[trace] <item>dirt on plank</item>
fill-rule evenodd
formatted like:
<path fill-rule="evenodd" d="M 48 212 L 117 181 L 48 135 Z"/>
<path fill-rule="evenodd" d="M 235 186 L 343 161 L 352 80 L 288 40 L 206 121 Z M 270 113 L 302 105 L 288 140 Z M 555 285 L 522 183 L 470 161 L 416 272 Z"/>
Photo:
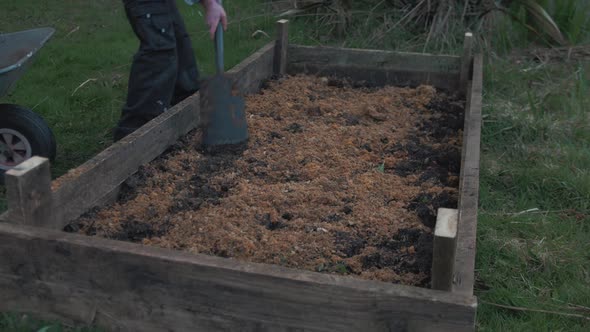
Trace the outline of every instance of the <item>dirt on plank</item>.
<path fill-rule="evenodd" d="M 120 201 L 110 206 L 92 211 L 67 227 L 69 231 L 175 249 L 322 272 L 356 275 L 361 278 L 428 287 L 432 256 L 432 233 L 438 207 L 456 208 L 463 118 L 463 103 L 428 86 L 414 88 L 367 88 L 342 80 L 304 76 L 297 76 L 270 82 L 260 94 L 249 96 L 246 100 L 250 138 L 246 145 L 205 153 L 200 150 L 200 134 L 193 133 L 185 137 L 160 158 L 142 168 L 125 183 Z"/>

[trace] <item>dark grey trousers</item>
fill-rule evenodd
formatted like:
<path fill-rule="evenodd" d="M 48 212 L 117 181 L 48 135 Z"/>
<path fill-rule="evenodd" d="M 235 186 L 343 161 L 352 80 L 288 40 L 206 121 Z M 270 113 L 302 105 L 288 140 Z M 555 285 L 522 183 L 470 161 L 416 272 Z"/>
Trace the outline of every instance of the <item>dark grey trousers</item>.
<path fill-rule="evenodd" d="M 190 39 L 181 16 L 174 0 L 123 0 L 127 16 L 133 30 L 140 41 L 140 47 L 134 57 L 129 79 L 127 100 L 122 110 L 121 118 L 114 132 L 115 140 L 122 138 L 165 111 L 171 106 L 181 101 L 195 92 L 199 89 L 199 75 Z"/>

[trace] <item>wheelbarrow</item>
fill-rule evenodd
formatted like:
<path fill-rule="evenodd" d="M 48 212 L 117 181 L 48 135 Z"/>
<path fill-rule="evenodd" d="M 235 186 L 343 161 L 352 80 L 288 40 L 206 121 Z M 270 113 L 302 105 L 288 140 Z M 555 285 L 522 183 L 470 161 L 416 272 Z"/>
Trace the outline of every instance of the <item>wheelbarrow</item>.
<path fill-rule="evenodd" d="M 17 105 L 0 103 L 0 183 L 4 182 L 4 173 L 32 156 L 41 156 L 54 160 L 56 153 L 56 142 L 52 131 L 42 117 L 25 107 Z M 38 50 L 48 41 L 55 32 L 54 28 L 39 28 L 19 32 L 0 34 L 0 99 L 12 91 L 16 82 L 24 73 L 31 63 Z"/>

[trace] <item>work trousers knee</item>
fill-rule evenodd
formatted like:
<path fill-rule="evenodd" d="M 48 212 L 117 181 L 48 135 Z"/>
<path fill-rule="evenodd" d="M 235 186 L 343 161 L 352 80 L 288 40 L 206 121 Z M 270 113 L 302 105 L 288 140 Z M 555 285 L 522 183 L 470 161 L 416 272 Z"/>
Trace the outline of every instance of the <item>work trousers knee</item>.
<path fill-rule="evenodd" d="M 191 42 L 183 21 L 174 0 L 124 0 L 127 17 L 135 34 L 140 42 L 140 47 L 134 57 L 129 78 L 128 91 L 126 103 L 122 110 L 121 118 L 115 131 L 115 139 L 119 139 L 132 132 L 180 101 L 194 93 L 199 89 L 199 75 Z"/>

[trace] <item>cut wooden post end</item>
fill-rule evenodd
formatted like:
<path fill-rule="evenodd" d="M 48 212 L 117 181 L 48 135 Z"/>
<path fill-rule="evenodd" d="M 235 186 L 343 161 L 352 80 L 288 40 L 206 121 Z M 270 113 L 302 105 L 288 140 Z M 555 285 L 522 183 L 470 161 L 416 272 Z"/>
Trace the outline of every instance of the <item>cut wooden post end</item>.
<path fill-rule="evenodd" d="M 277 22 L 277 38 L 275 47 L 275 51 L 273 67 L 273 73 L 277 76 L 281 76 L 286 74 L 287 64 L 288 37 L 288 20 L 283 19 L 278 21 Z"/>
<path fill-rule="evenodd" d="M 433 252 L 432 275 L 432 289 L 450 291 L 452 287 L 457 234 L 458 214 L 458 210 L 454 209 L 439 208 L 437 214 L 437 219 L 435 227 Z"/>
<path fill-rule="evenodd" d="M 40 157 L 34 156 L 6 172 L 5 177 L 9 214 L 7 221 L 11 223 L 51 228 L 53 225 L 51 180 L 50 165 L 48 159 Z"/>
<path fill-rule="evenodd" d="M 470 75 L 473 62 L 472 48 L 473 40 L 473 34 L 469 32 L 465 34 L 464 40 L 464 44 L 463 53 L 461 61 L 460 82 L 460 88 L 463 95 L 467 95 L 467 84 L 469 80 Z"/>

